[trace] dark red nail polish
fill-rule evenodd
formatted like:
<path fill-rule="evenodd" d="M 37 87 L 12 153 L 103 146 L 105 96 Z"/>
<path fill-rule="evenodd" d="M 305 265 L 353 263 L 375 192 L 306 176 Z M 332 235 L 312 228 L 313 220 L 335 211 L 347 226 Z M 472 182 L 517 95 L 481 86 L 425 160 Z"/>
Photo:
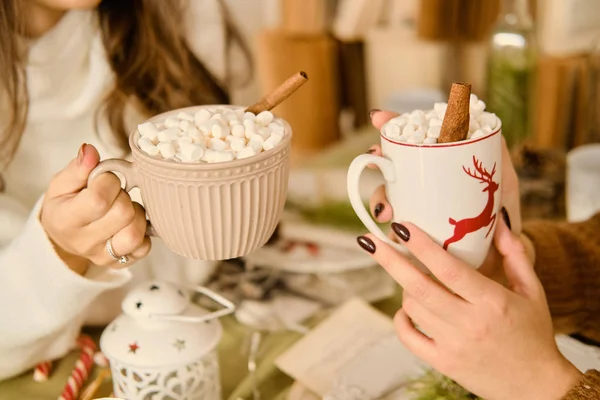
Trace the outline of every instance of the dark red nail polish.
<path fill-rule="evenodd" d="M 393 230 L 397 236 L 405 242 L 409 241 L 410 237 L 410 233 L 409 230 L 403 225 L 395 222 L 391 224 Z"/>
<path fill-rule="evenodd" d="M 384 206 L 382 203 L 378 203 L 374 208 L 374 214 L 375 218 L 378 218 L 383 211 L 384 210 Z"/>
<path fill-rule="evenodd" d="M 369 112 L 369 118 L 372 119 L 373 115 L 376 113 L 382 111 L 379 109 L 371 109 Z"/>
<path fill-rule="evenodd" d="M 503 219 L 510 231 L 511 229 L 512 231 L 510 218 L 507 211 L 503 206 L 501 210 L 501 211 Z"/>
<path fill-rule="evenodd" d="M 375 245 L 372 240 L 364 236 L 360 236 L 357 238 L 357 242 L 360 246 L 360 247 L 371 254 L 375 253 L 376 249 Z"/>

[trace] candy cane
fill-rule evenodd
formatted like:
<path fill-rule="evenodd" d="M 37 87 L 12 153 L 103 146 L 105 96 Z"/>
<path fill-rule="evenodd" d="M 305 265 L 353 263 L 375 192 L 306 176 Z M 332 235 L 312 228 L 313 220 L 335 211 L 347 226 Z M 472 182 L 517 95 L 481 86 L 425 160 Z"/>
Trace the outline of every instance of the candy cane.
<path fill-rule="evenodd" d="M 97 348 L 93 340 L 88 335 L 81 335 L 77 342 L 81 352 L 79 359 L 76 361 L 75 366 L 58 400 L 76 400 L 78 395 L 89 375 L 94 364 L 93 358 Z"/>
<path fill-rule="evenodd" d="M 43 382 L 47 381 L 52 370 L 53 365 L 52 361 L 46 361 L 37 365 L 34 370 L 33 376 L 33 380 L 36 382 Z"/>

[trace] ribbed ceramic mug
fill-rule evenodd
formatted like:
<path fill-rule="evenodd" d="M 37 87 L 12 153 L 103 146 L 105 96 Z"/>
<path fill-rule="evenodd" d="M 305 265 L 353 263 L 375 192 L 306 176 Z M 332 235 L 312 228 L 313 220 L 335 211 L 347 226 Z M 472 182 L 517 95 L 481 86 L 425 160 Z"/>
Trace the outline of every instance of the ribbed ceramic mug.
<path fill-rule="evenodd" d="M 381 134 L 382 157 L 369 154 L 359 155 L 350 165 L 347 177 L 348 194 L 353 208 L 367 229 L 376 236 L 407 255 L 406 247 L 399 245 L 386 236 L 373 220 L 365 208 L 359 193 L 360 176 L 367 165 L 374 164 L 379 168 L 386 181 L 386 194 L 393 211 L 393 222 L 407 221 L 416 224 L 448 251 L 476 268 L 482 264 L 489 250 L 500 207 L 502 147 L 500 120 L 496 130 L 482 138 L 451 143 L 429 144 L 412 144 L 392 140 Z"/>
<path fill-rule="evenodd" d="M 174 253 L 193 259 L 204 260 L 224 260 L 243 256 L 263 246 L 272 235 L 281 216 L 286 198 L 288 184 L 290 147 L 292 132 L 291 127 L 285 122 L 285 134 L 281 143 L 272 149 L 248 158 L 218 163 L 180 163 L 152 157 L 142 152 L 136 144 L 140 134 L 136 129 L 129 138 L 133 162 L 120 159 L 109 159 L 101 162 L 90 174 L 90 181 L 103 172 L 119 172 L 124 179 L 126 192 L 138 186 L 148 218 L 148 234 L 160 237 Z M 193 114 L 202 108 L 239 109 L 240 107 L 214 105 L 183 108 L 158 115 L 148 120 L 155 123 L 160 122 L 183 111 Z"/>

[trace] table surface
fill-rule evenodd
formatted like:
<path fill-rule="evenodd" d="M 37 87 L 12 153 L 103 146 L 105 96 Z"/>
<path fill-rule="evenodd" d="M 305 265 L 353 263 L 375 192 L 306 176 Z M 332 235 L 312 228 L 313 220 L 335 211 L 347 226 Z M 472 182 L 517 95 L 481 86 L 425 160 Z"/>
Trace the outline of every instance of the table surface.
<path fill-rule="evenodd" d="M 223 399 L 231 400 L 244 399 L 252 399 L 252 382 L 247 371 L 247 356 L 244 352 L 246 341 L 252 333 L 251 329 L 238 323 L 233 317 L 227 317 L 222 319 L 224 335 L 218 349 L 223 393 Z M 258 355 L 258 364 L 256 373 L 261 399 L 284 400 L 293 380 L 274 366 L 274 360 L 302 336 L 298 333 L 290 332 L 277 332 L 264 335 Z M 56 363 L 51 377 L 47 382 L 39 383 L 33 382 L 31 370 L 13 379 L 0 382 L 0 400 L 13 400 L 17 399 L 38 400 L 56 399 L 60 394 L 78 356 L 78 352 L 73 352 Z M 394 296 L 373 305 L 377 308 L 391 317 L 400 306 L 401 298 L 400 289 Z M 112 389 L 111 384 L 107 379 L 95 396 L 98 397 L 108 396 Z M 87 330 L 93 337 L 98 338 L 101 330 Z M 95 377 L 99 369 L 95 368 L 93 375 Z M 317 319 L 309 325 L 317 324 Z"/>

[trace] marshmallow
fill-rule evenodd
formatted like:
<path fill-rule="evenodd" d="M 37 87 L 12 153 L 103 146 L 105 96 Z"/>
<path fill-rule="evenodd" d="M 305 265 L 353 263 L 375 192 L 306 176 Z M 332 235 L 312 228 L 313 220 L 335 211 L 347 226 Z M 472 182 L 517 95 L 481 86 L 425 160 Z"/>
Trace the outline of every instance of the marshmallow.
<path fill-rule="evenodd" d="M 429 120 L 434 119 L 432 118 L 437 118 L 437 113 L 433 110 L 431 110 L 426 113 L 426 119 Z"/>
<path fill-rule="evenodd" d="M 400 115 L 402 116 L 395 117 L 389 120 L 388 123 L 397 124 L 395 125 L 401 126 L 406 125 L 409 121 L 409 117 L 408 117 L 405 115 Z"/>
<path fill-rule="evenodd" d="M 261 125 L 263 126 L 267 126 L 273 121 L 274 117 L 274 115 L 269 111 L 261 111 L 256 117 L 256 122 Z"/>
<path fill-rule="evenodd" d="M 492 113 L 487 112 L 483 112 L 480 116 L 479 118 L 479 122 L 481 126 L 489 125 L 492 129 L 495 129 L 498 123 L 498 119 L 496 115 Z"/>
<path fill-rule="evenodd" d="M 492 133 L 493 131 L 492 127 L 488 126 L 490 125 L 486 125 L 481 127 L 481 130 L 486 134 Z"/>
<path fill-rule="evenodd" d="M 485 136 L 487 133 L 482 130 L 484 129 L 479 129 L 475 131 L 474 131 L 470 138 L 471 139 L 476 139 Z"/>
<path fill-rule="evenodd" d="M 179 127 L 181 130 L 186 131 L 193 128 L 196 128 L 196 126 L 194 122 L 186 119 L 182 119 L 184 120 L 181 120 Z"/>
<path fill-rule="evenodd" d="M 277 135 L 284 136 L 285 132 L 285 128 L 281 125 L 277 123 L 270 123 L 268 127 L 270 130 L 271 134 L 275 134 Z"/>
<path fill-rule="evenodd" d="M 469 132 L 473 132 L 480 128 L 481 127 L 479 123 L 476 118 L 471 117 L 470 120 L 469 128 Z"/>
<path fill-rule="evenodd" d="M 444 116 L 447 108 L 447 103 L 439 102 L 435 103 L 434 104 L 434 110 L 439 118 L 443 119 Z"/>
<path fill-rule="evenodd" d="M 427 131 L 427 137 L 439 138 L 441 130 L 441 127 L 439 126 L 430 126 Z"/>
<path fill-rule="evenodd" d="M 257 154 L 253 147 L 249 146 L 248 146 L 239 151 L 238 152 L 236 156 L 237 159 L 242 159 L 246 158 L 251 157 Z"/>
<path fill-rule="evenodd" d="M 179 127 L 181 121 L 177 118 L 173 117 L 170 117 L 166 119 L 164 123 L 165 127 L 170 128 L 175 127 Z"/>
<path fill-rule="evenodd" d="M 204 134 L 202 135 L 208 136 L 212 135 L 212 132 L 213 126 L 219 124 L 219 121 L 212 119 L 211 119 L 198 126 L 198 129 Z"/>
<path fill-rule="evenodd" d="M 425 132 L 423 132 L 423 131 L 419 129 L 415 131 L 411 137 L 417 143 L 422 143 L 425 138 Z"/>
<path fill-rule="evenodd" d="M 226 142 L 218 138 L 214 137 L 209 140 L 210 145 L 210 149 L 219 151 L 223 151 L 228 149 L 230 145 Z"/>
<path fill-rule="evenodd" d="M 423 144 L 433 144 L 437 143 L 437 139 L 436 137 L 432 137 L 428 136 L 423 140 Z"/>
<path fill-rule="evenodd" d="M 166 159 L 169 159 L 175 156 L 176 152 L 174 147 L 172 143 L 170 142 L 162 142 L 157 145 L 158 150 L 159 150 L 162 157 Z"/>
<path fill-rule="evenodd" d="M 245 137 L 245 129 L 243 125 L 239 124 L 231 127 L 231 133 L 233 136 L 242 138 Z"/>
<path fill-rule="evenodd" d="M 417 129 L 417 126 L 413 124 L 408 124 L 403 128 L 402 135 L 403 136 L 407 137 L 411 137 Z"/>
<path fill-rule="evenodd" d="M 243 124 L 245 128 L 245 137 L 249 139 L 252 136 L 256 135 L 258 132 L 258 130 L 254 121 L 250 120 L 244 120 Z"/>
<path fill-rule="evenodd" d="M 223 114 L 223 118 L 229 123 L 234 122 L 238 122 L 238 115 L 233 111 L 227 111 Z"/>
<path fill-rule="evenodd" d="M 258 133 L 262 138 L 266 140 L 271 134 L 271 130 L 267 127 L 263 127 L 265 126 L 258 128 Z"/>
<path fill-rule="evenodd" d="M 195 162 L 200 160 L 203 156 L 205 152 L 204 148 L 198 145 L 194 144 L 184 144 L 180 146 L 180 156 L 182 161 L 187 162 Z"/>
<path fill-rule="evenodd" d="M 486 105 L 482 100 L 478 100 L 475 104 L 473 104 L 470 106 L 471 112 L 482 112 L 485 110 L 486 106 Z"/>
<path fill-rule="evenodd" d="M 409 123 L 411 123 L 418 126 L 419 125 L 426 121 L 426 116 L 424 112 L 420 110 L 414 110 L 410 115 L 409 119 Z"/>
<path fill-rule="evenodd" d="M 196 113 L 194 117 L 194 122 L 195 122 L 197 126 L 209 120 L 211 116 L 211 112 L 207 109 L 202 109 L 197 112 Z"/>
<path fill-rule="evenodd" d="M 230 151 L 220 151 L 211 149 L 207 149 L 201 159 L 206 162 L 210 163 L 221 162 L 232 161 L 234 158 L 234 153 Z"/>
<path fill-rule="evenodd" d="M 389 138 L 396 138 L 400 136 L 401 136 L 401 130 L 400 126 L 395 124 L 390 121 L 384 125 L 383 130 L 384 135 Z"/>
<path fill-rule="evenodd" d="M 433 119 L 429 120 L 429 127 L 441 127 L 443 122 L 441 119 L 437 118 L 431 118 Z"/>
<path fill-rule="evenodd" d="M 157 140 L 159 132 L 159 131 L 154 124 L 150 122 L 147 122 L 142 124 L 138 125 L 138 130 L 141 135 L 146 138 L 153 142 Z"/>
<path fill-rule="evenodd" d="M 267 151 L 275 147 L 282 139 L 279 135 L 271 135 L 271 136 L 267 138 L 264 142 L 262 146 L 263 150 Z"/>
<path fill-rule="evenodd" d="M 177 127 L 172 127 L 159 132 L 158 136 L 158 140 L 161 142 L 170 142 L 178 139 L 181 133 L 181 130 Z"/>
<path fill-rule="evenodd" d="M 182 136 L 177 140 L 177 144 L 179 147 L 183 144 L 191 144 L 194 142 L 192 138 L 188 136 Z"/>
<path fill-rule="evenodd" d="M 246 138 L 241 137 L 229 136 L 226 138 L 231 140 L 228 140 L 230 148 L 235 151 L 240 151 L 246 146 L 245 139 Z"/>
<path fill-rule="evenodd" d="M 155 156 L 159 154 L 159 150 L 158 147 L 153 144 L 151 140 L 146 137 L 141 137 L 138 141 L 137 143 L 139 148 L 145 153 L 151 156 Z"/>
<path fill-rule="evenodd" d="M 223 138 L 230 134 L 230 129 L 228 125 L 221 123 L 215 123 L 212 127 L 211 132 L 213 137 L 216 138 Z"/>
<path fill-rule="evenodd" d="M 474 94 L 471 94 L 470 97 L 470 105 L 471 109 L 479 100 L 478 97 Z"/>
<path fill-rule="evenodd" d="M 185 131 L 186 135 L 194 141 L 192 142 L 199 143 L 204 143 L 204 137 L 202 133 L 196 128 Z"/>
<path fill-rule="evenodd" d="M 214 109 L 202 109 L 193 115 L 182 111 L 175 117 L 170 117 L 161 122 L 156 123 L 148 122 L 138 125 L 139 137 L 136 144 L 145 154 L 176 162 L 223 162 L 230 161 L 236 158 L 246 158 L 274 148 L 282 141 L 285 135 L 285 125 L 280 119 L 275 118 L 271 112 L 262 112 L 257 116 L 252 113 L 246 113 L 241 109 L 232 110 L 228 108 Z M 400 128 L 392 128 L 399 132 Z"/>
<path fill-rule="evenodd" d="M 179 114 L 178 112 L 177 118 L 181 120 L 186 120 L 192 122 L 194 122 L 194 116 L 191 115 L 191 114 L 184 112 L 180 112 Z"/>

